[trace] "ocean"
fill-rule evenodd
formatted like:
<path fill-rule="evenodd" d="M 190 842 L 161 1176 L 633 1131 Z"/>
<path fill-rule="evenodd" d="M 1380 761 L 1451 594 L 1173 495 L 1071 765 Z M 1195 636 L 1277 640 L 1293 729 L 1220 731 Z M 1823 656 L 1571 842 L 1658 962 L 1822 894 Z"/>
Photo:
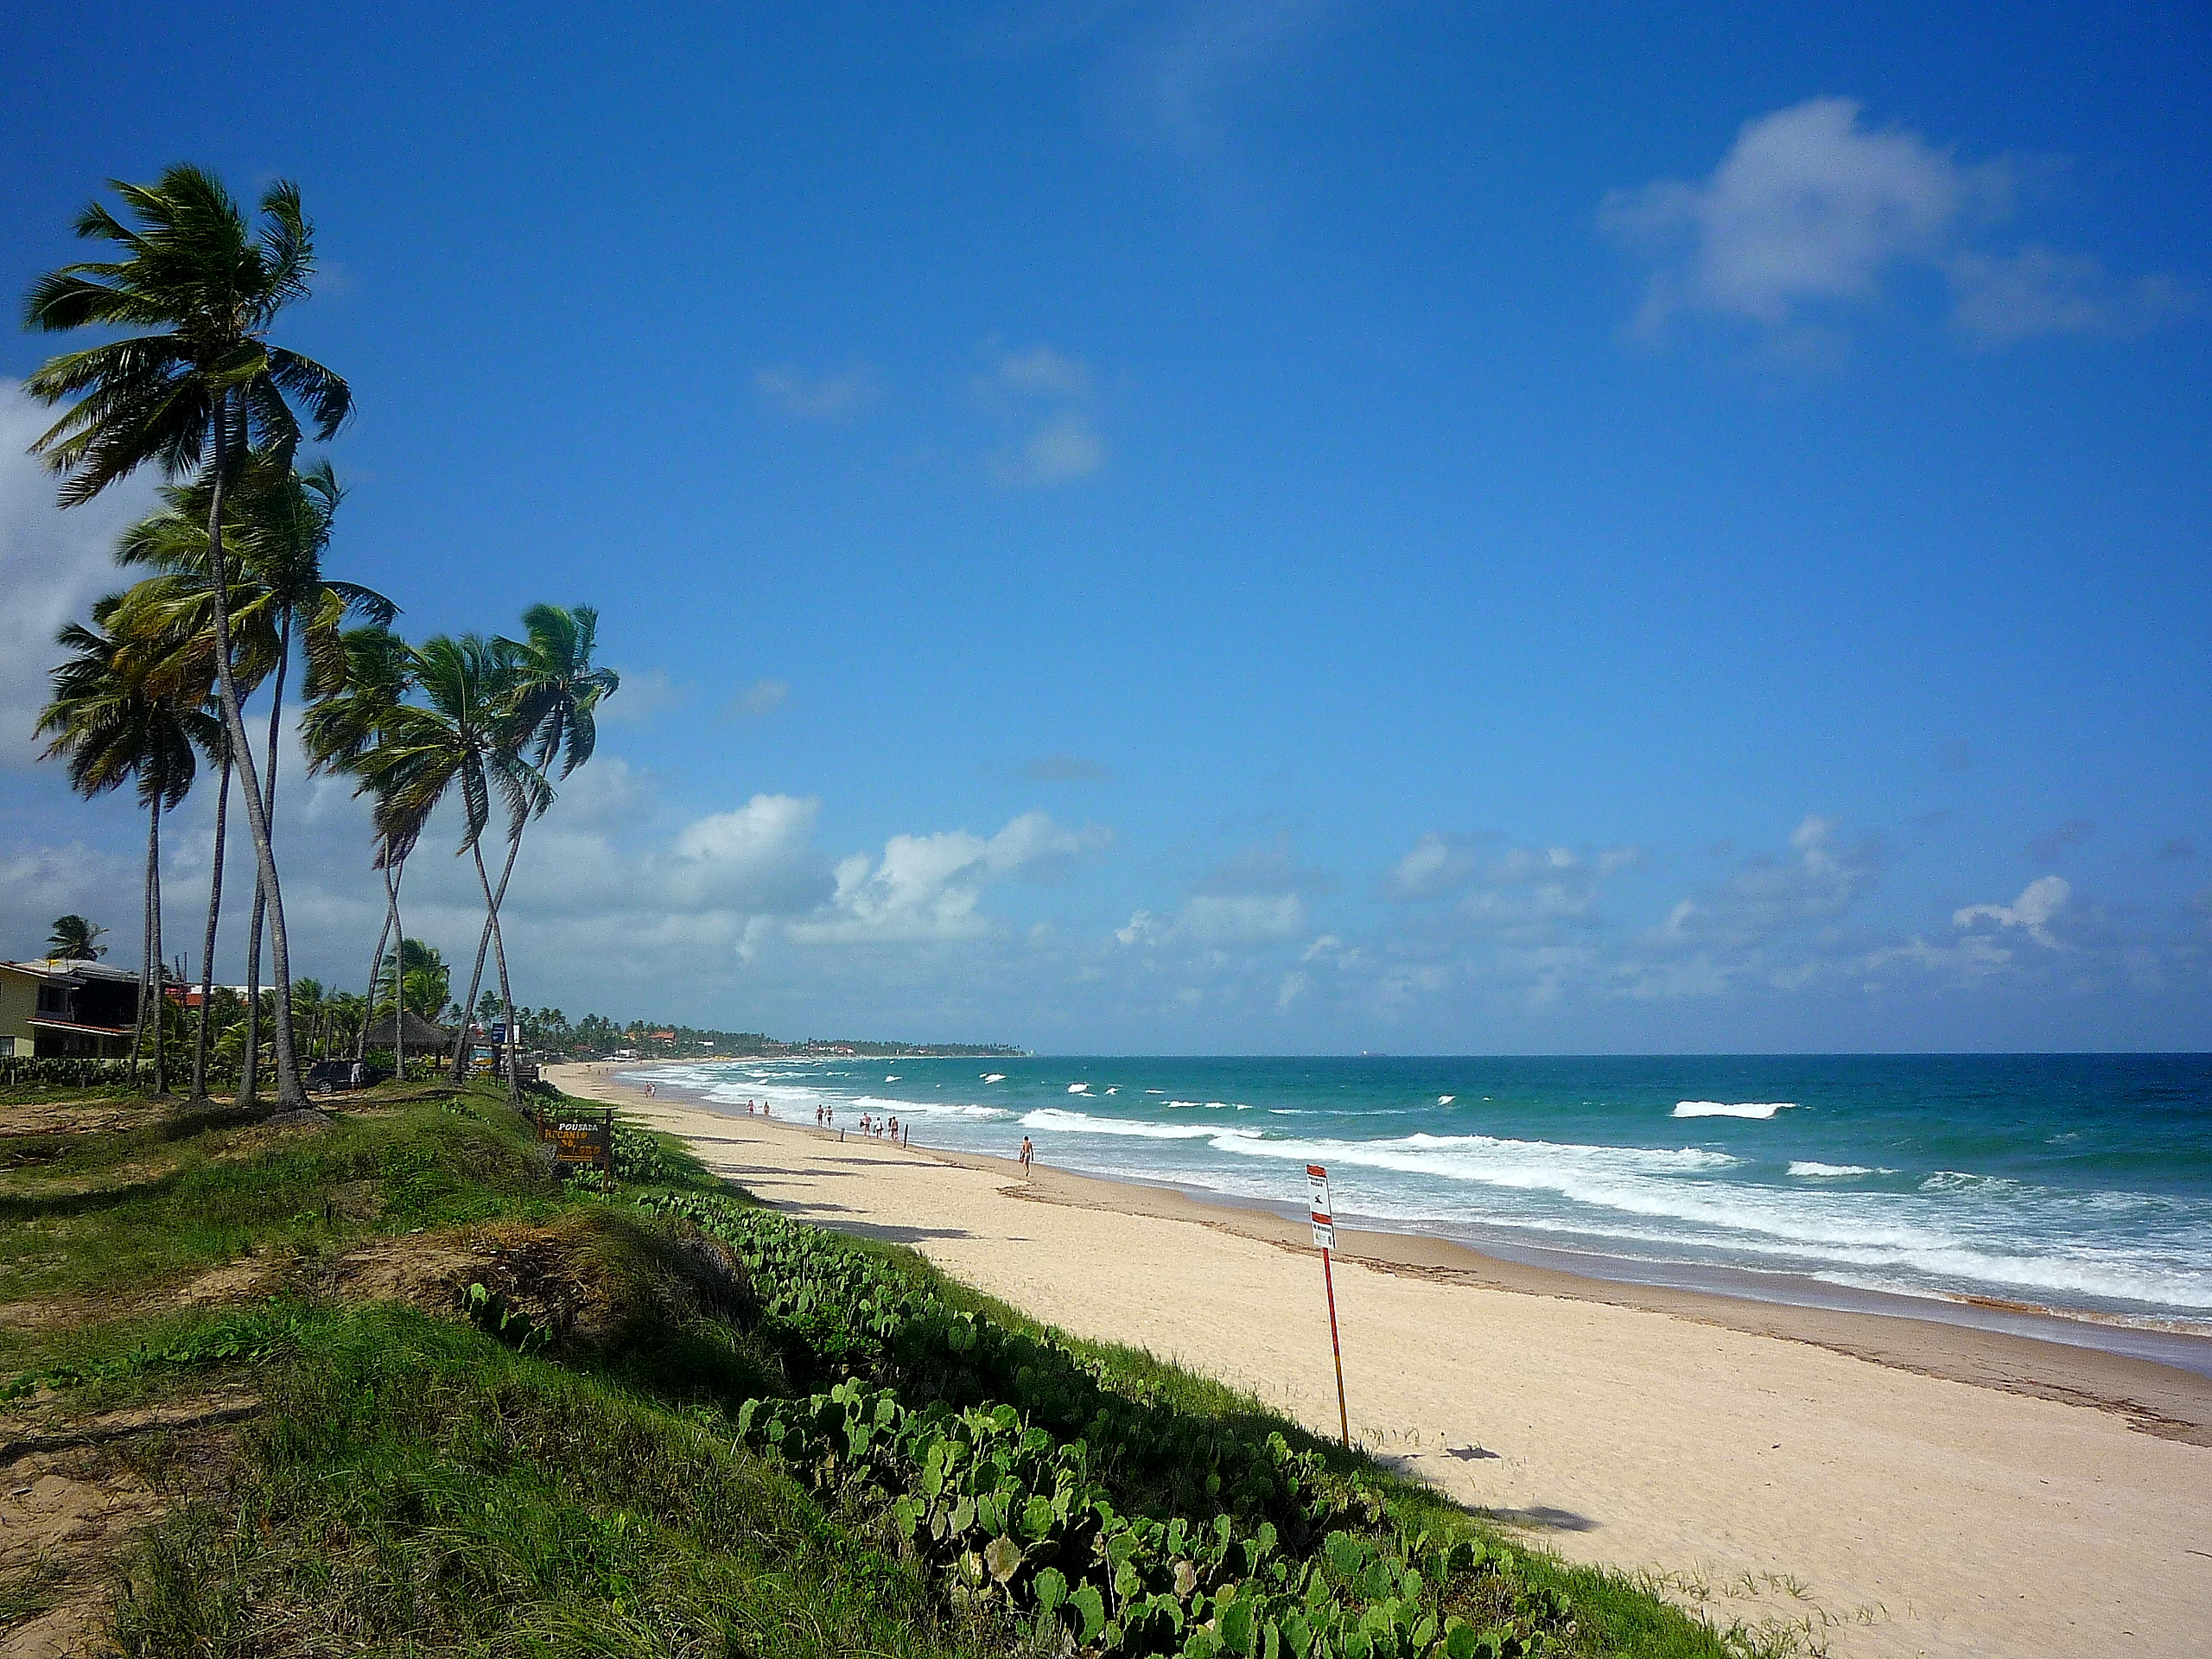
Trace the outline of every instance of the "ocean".
<path fill-rule="evenodd" d="M 707 1062 L 649 1073 L 721 1107 L 764 1098 L 779 1117 L 809 1122 L 821 1103 L 854 1130 L 863 1114 L 898 1116 L 917 1144 L 1010 1155 L 1028 1134 L 1041 1163 L 1302 1211 L 1306 1163 L 1325 1164 L 1343 1224 L 1443 1236 L 1490 1253 L 1619 1280 L 1690 1285 L 1780 1300 L 1853 1306 L 1853 1295 L 1919 1299 L 1930 1308 L 2046 1310 L 2109 1329 L 2212 1337 L 2212 1055 L 1632 1058 L 1104 1058 Z"/>

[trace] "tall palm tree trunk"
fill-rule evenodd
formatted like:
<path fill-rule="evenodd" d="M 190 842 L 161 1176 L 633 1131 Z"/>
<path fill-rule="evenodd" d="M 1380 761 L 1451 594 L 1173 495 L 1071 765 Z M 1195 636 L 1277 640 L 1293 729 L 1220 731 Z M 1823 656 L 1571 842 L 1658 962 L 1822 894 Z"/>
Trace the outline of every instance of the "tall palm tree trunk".
<path fill-rule="evenodd" d="M 155 960 L 155 927 L 152 906 L 157 865 L 159 802 L 149 809 L 149 831 L 146 868 L 142 893 L 142 951 L 136 1014 L 129 1063 L 132 1085 L 137 1085 L 147 1020 L 149 987 L 152 980 Z"/>
<path fill-rule="evenodd" d="M 453 1062 L 453 1078 L 457 1084 L 465 1078 L 464 1061 L 469 1023 L 473 1019 L 488 949 L 492 943 L 494 925 L 515 863 L 523 827 L 518 822 L 510 835 L 508 849 L 498 889 L 487 895 L 487 915 L 480 939 L 466 1001 L 461 1033 L 457 1036 Z"/>
<path fill-rule="evenodd" d="M 250 930 L 247 963 L 247 1020 L 245 1052 L 238 1104 L 250 1106 L 257 1094 L 258 1081 L 260 1005 L 260 955 L 268 894 L 257 884 Z M 279 651 L 275 671 L 267 744 L 268 772 L 265 782 L 265 810 L 272 821 L 278 768 L 282 701 L 288 667 L 290 619 L 288 613 L 279 626 Z M 278 1002 L 289 1004 L 289 984 L 278 988 Z"/>
<path fill-rule="evenodd" d="M 508 1063 L 505 1067 L 510 1101 L 520 1098 L 512 1061 L 513 1034 L 513 1009 L 502 938 L 498 922 L 498 902 L 493 894 L 481 855 L 480 842 L 472 845 L 472 853 L 487 906 L 487 920 L 502 995 L 507 1031 L 507 1042 L 502 1046 L 507 1052 Z"/>
<path fill-rule="evenodd" d="M 364 1003 L 364 1018 L 357 1039 L 355 1061 L 365 1061 L 370 1027 L 373 1024 L 376 988 L 386 944 L 391 937 L 397 914 L 397 894 L 393 872 L 389 861 L 380 861 L 378 866 L 387 896 L 387 906 L 372 961 L 370 976 Z"/>
<path fill-rule="evenodd" d="M 208 526 L 209 563 L 214 590 L 217 680 L 225 724 L 236 755 L 257 862 L 257 880 L 268 907 L 274 970 L 281 991 L 276 1012 L 276 1057 L 279 1104 L 289 1108 L 308 1108 L 297 1064 L 290 1014 L 289 947 L 270 824 L 244 722 L 232 657 L 228 582 L 222 542 L 221 511 L 228 467 L 231 432 L 230 393 L 219 395 L 212 420 L 213 465 Z"/>
<path fill-rule="evenodd" d="M 152 963 L 151 985 L 147 988 L 153 1057 L 153 1093 L 157 1096 L 168 1095 L 164 1018 L 166 1002 L 162 953 L 162 902 L 159 860 L 160 848 L 159 826 L 163 806 L 158 795 L 150 811 L 148 877 L 149 946 Z"/>
<path fill-rule="evenodd" d="M 194 1052 L 192 1097 L 195 1102 L 207 1099 L 207 1067 L 213 982 L 213 963 L 217 943 L 226 850 L 227 805 L 231 779 L 231 760 L 226 747 L 221 765 L 213 837 L 213 863 L 207 913 L 203 938 L 202 969 Z"/>

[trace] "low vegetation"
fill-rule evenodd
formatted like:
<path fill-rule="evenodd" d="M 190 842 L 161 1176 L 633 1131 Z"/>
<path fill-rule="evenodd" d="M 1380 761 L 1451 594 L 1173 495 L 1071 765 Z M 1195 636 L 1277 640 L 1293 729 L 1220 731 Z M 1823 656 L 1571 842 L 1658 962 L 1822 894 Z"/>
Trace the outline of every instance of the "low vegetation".
<path fill-rule="evenodd" d="M 20 1536 L 0 1561 L 0 1630 L 48 1636 L 63 1625 L 128 1655 L 1237 1654 L 1266 1656 L 1721 1655 L 1743 1649 L 1618 1578 L 1566 1567 L 1226 1389 L 1128 1350 L 1073 1341 L 938 1274 L 912 1253 L 793 1224 L 709 1178 L 676 1143 L 626 1130 L 611 1192 L 563 1177 L 496 1088 L 379 1090 L 327 1126 L 279 1127 L 230 1113 L 136 1116 L 91 1100 L 75 1127 L 45 1103 L 0 1141 L 0 1364 L 10 1459 L 44 1458 L 117 1516 L 100 1548 Z"/>

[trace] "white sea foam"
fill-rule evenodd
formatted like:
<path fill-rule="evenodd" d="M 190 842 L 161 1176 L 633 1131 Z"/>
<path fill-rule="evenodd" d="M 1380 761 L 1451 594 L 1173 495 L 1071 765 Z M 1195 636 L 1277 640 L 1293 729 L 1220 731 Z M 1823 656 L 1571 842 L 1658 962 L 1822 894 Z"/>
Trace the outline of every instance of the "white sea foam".
<path fill-rule="evenodd" d="M 1211 1140 L 1219 1147 L 1223 1142 L 1256 1135 L 1257 1132 L 1220 1128 L 1203 1125 L 1179 1126 L 1135 1120 L 1106 1119 L 1053 1108 L 1040 1108 L 1027 1114 L 1020 1120 L 1023 1128 L 1060 1133 L 1104 1135 L 1152 1140 L 1175 1141 Z"/>
<path fill-rule="evenodd" d="M 1440 1105 L 1448 1105 L 1453 1103 L 1457 1096 L 1453 1095 L 1446 1094 L 1437 1096 L 1437 1103 Z"/>
<path fill-rule="evenodd" d="M 1869 1166 L 1855 1165 L 1837 1165 L 1812 1160 L 1791 1160 L 1788 1166 L 1787 1173 L 1792 1177 L 1808 1178 L 1846 1178 L 1861 1176 L 1878 1173 Z"/>
<path fill-rule="evenodd" d="M 897 1074 L 886 1075 L 884 1081 L 889 1083 L 898 1082 L 901 1079 Z"/>
<path fill-rule="evenodd" d="M 1733 1103 L 1707 1101 L 1681 1101 L 1674 1107 L 1671 1116 L 1677 1119 L 1716 1116 L 1755 1120 L 1771 1119 L 1778 1110 L 1793 1109 L 1796 1103 Z"/>
<path fill-rule="evenodd" d="M 917 1117 L 937 1117 L 979 1121 L 1005 1121 L 1015 1116 L 1009 1109 L 985 1105 L 953 1102 L 902 1100 L 863 1095 L 837 1099 L 834 1103 L 855 1109 Z"/>
<path fill-rule="evenodd" d="M 982 1075 L 981 1080 L 988 1084 L 995 1084 L 1005 1080 L 1005 1074 L 993 1072 Z"/>
<path fill-rule="evenodd" d="M 1089 1083 L 1077 1083 L 1068 1085 L 1066 1092 L 1071 1095 L 1084 1095 L 1089 1093 L 1090 1086 Z"/>

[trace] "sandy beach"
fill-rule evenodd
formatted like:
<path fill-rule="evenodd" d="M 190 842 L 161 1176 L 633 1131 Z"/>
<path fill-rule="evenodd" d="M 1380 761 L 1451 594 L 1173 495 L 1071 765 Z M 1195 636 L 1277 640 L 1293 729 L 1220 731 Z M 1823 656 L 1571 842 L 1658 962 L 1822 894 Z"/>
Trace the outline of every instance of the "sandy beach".
<path fill-rule="evenodd" d="M 1660 1574 L 1671 1594 L 1720 1623 L 1799 1624 L 1814 1650 L 1841 1656 L 2192 1656 L 2212 1649 L 2212 1379 L 2145 1361 L 2006 1335 L 1871 1315 L 1745 1303 L 1692 1292 L 1608 1285 L 1484 1257 L 1442 1241 L 1341 1232 L 1336 1273 L 1351 1420 L 1357 1440 L 1570 1560 Z M 645 1095 L 602 1066 L 570 1065 L 547 1074 L 565 1092 L 621 1105 L 639 1121 L 683 1136 L 711 1166 L 791 1216 L 912 1245 L 950 1273 L 1077 1334 L 1140 1345 L 1243 1388 L 1318 1431 L 1335 1433 L 1337 1406 L 1318 1259 L 1300 1224 L 1268 1212 L 1202 1204 L 1179 1193 L 931 1152 Z"/>

